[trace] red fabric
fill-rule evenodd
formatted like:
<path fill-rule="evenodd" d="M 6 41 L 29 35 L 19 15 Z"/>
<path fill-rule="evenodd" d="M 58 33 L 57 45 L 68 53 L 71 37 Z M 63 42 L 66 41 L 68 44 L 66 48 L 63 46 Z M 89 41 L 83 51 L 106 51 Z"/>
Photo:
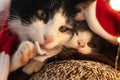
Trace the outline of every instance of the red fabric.
<path fill-rule="evenodd" d="M 4 23 L 3 22 L 2 28 L 0 34 L 0 53 L 4 51 L 6 54 L 12 55 L 13 53 L 17 48 L 19 44 L 18 36 L 17 36 L 10 31 L 7 24 L 8 22 L 6 17 L 6 19 Z"/>
<path fill-rule="evenodd" d="M 120 36 L 120 14 L 116 11 L 111 8 L 110 5 L 108 5 L 105 1 L 101 0 L 97 0 L 96 7 L 96 16 L 99 22 L 104 29 L 110 34 L 116 36 Z"/>

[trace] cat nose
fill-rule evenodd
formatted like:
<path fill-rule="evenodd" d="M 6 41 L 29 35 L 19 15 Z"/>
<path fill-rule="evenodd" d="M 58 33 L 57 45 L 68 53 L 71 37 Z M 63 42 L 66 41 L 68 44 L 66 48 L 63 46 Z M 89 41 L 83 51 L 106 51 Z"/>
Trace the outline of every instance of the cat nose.
<path fill-rule="evenodd" d="M 85 46 L 85 42 L 81 40 L 79 40 L 78 42 L 77 40 L 78 48 L 84 48 Z"/>
<path fill-rule="evenodd" d="M 48 44 L 54 41 L 54 39 L 52 35 L 44 35 L 44 45 Z"/>

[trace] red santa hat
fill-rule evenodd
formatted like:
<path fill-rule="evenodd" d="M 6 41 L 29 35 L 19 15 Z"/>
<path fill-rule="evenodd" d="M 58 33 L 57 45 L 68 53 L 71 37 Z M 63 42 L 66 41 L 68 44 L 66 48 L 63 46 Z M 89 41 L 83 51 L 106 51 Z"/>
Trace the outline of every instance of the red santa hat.
<path fill-rule="evenodd" d="M 100 36 L 114 44 L 118 44 L 117 39 L 120 35 L 120 14 L 116 11 L 112 9 L 110 5 L 103 0 L 96 0 L 96 1 L 89 5 L 85 11 L 85 19 L 86 19 L 91 30 Z"/>
<path fill-rule="evenodd" d="M 7 24 L 8 22 L 8 13 L 7 11 L 5 20 L 1 28 L 0 35 L 0 80 L 7 80 L 7 79 L 9 72 L 10 58 L 10 57 L 14 52 L 17 48 L 19 44 L 18 36 L 12 33 L 9 29 Z"/>

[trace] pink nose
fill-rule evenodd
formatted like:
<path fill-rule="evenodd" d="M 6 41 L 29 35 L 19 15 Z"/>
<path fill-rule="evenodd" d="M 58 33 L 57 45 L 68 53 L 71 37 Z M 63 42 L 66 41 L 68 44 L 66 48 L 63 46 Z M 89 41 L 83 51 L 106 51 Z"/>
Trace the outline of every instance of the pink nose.
<path fill-rule="evenodd" d="M 76 42 L 78 43 L 78 48 L 84 48 L 85 46 L 85 45 L 84 41 L 80 40 Z"/>
<path fill-rule="evenodd" d="M 48 44 L 54 41 L 54 39 L 52 35 L 44 35 L 44 42 L 45 40 L 44 44 Z"/>

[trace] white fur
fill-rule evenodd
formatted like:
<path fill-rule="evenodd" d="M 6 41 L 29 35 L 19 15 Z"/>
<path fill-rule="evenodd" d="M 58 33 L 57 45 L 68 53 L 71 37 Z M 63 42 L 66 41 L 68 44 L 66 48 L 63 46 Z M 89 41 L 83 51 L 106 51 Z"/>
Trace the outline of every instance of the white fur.
<path fill-rule="evenodd" d="M 10 4 L 10 0 L 0 0 L 0 13 L 6 9 L 9 5 Z"/>
<path fill-rule="evenodd" d="M 45 27 L 44 28 L 45 24 L 44 25 L 43 21 L 36 20 L 36 21 L 31 24 L 27 26 L 20 25 L 22 24 L 19 18 L 14 20 L 13 20 L 8 23 L 9 25 L 9 27 L 13 32 L 14 33 L 18 35 L 19 35 L 19 36 L 21 40 L 21 41 L 25 41 L 31 39 L 33 40 L 31 41 L 38 41 L 42 43 L 43 43 L 44 38 L 43 40 L 43 33 L 44 35 L 43 31 Z"/>
<path fill-rule="evenodd" d="M 34 43 L 32 43 L 28 41 L 25 41 L 21 43 L 18 49 L 14 54 L 12 57 L 10 65 L 10 72 L 13 71 L 14 71 L 27 63 L 28 63 L 29 60 L 33 57 L 34 57 L 35 53 L 35 48 L 33 44 Z"/>
<path fill-rule="evenodd" d="M 90 54 L 92 50 L 87 44 L 90 40 L 91 40 L 92 36 L 91 32 L 87 31 L 82 31 L 84 32 L 79 31 L 77 36 L 75 33 L 74 35 L 70 41 L 65 44 L 65 46 L 77 49 L 80 53 L 86 54 Z M 78 42 L 83 43 L 84 47 L 79 47 L 80 45 L 79 46 Z"/>
<path fill-rule="evenodd" d="M 63 16 L 62 12 L 59 12 L 55 14 L 54 18 L 47 23 L 47 27 L 49 28 L 45 29 L 46 31 L 45 30 L 45 35 L 52 35 L 54 40 L 53 42 L 47 45 L 44 46 L 49 49 L 55 47 L 55 45 L 61 45 L 65 44 L 66 41 L 68 41 L 71 35 L 70 34 L 62 33 L 59 31 L 60 26 L 66 26 L 67 24 L 66 23 L 66 19 L 64 15 Z"/>
<path fill-rule="evenodd" d="M 9 71 L 9 68 L 10 56 L 4 52 L 1 52 L 0 55 L 0 80 L 7 80 L 8 75 Z"/>
<path fill-rule="evenodd" d="M 43 55 L 46 53 L 42 52 L 41 47 L 42 46 L 40 46 L 38 41 L 35 41 L 35 45 L 36 51 L 38 54 Z"/>

